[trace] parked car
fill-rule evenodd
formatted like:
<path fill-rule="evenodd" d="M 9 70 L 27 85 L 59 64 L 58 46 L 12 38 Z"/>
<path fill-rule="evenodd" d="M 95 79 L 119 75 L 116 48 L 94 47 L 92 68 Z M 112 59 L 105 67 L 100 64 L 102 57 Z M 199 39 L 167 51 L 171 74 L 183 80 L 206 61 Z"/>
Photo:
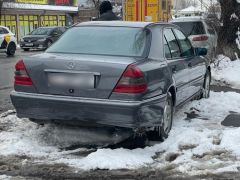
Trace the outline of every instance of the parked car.
<path fill-rule="evenodd" d="M 193 46 L 194 47 L 196 47 L 207 48 L 209 53 L 208 56 L 209 58 L 213 58 L 215 56 L 217 45 L 217 34 L 214 28 L 209 24 L 207 20 L 202 17 L 196 17 L 198 16 L 194 17 L 180 17 L 173 20 L 171 22 L 179 26 L 188 37 L 190 39 Z"/>
<path fill-rule="evenodd" d="M 99 126 L 130 129 L 135 132 L 146 131 L 157 139 L 162 140 L 167 137 L 171 129 L 174 109 L 196 97 L 209 97 L 209 91 L 211 76 L 210 67 L 203 55 L 207 53 L 206 48 L 193 48 L 190 42 L 177 26 L 169 24 L 138 22 L 92 22 L 80 23 L 71 28 L 55 43 L 44 53 L 23 59 L 16 63 L 15 91 L 11 92 L 11 99 L 19 118 L 30 118 L 33 122 L 42 123 L 53 122 L 77 124 L 81 126 Z"/>
<path fill-rule="evenodd" d="M 4 52 L 9 56 L 13 56 L 15 53 L 17 45 L 16 41 L 15 34 L 12 33 L 7 27 L 1 26 L 0 27 L 0 52 Z"/>
<path fill-rule="evenodd" d="M 30 49 L 46 49 L 52 45 L 66 30 L 66 28 L 64 27 L 41 27 L 34 30 L 28 35 L 21 38 L 20 42 L 20 46 L 24 51 L 28 51 Z"/>

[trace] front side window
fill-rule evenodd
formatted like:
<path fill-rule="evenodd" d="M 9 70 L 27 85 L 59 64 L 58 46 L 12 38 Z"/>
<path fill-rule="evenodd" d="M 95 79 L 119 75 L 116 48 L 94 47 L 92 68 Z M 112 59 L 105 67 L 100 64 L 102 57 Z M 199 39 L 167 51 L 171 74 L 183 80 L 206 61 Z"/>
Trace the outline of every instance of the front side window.
<path fill-rule="evenodd" d="M 169 29 L 165 29 L 164 31 L 164 35 L 166 38 L 167 42 L 169 46 L 172 57 L 173 58 L 180 58 L 181 56 L 181 52 L 176 38 L 175 37 L 175 36 L 170 28 Z"/>
<path fill-rule="evenodd" d="M 177 29 L 174 29 L 175 34 L 178 40 L 180 47 L 182 51 L 181 53 L 181 57 L 190 57 L 194 56 L 194 51 L 191 44 L 189 40 L 182 32 Z"/>
<path fill-rule="evenodd" d="M 101 55 L 124 56 L 138 57 L 142 57 L 145 53 L 146 48 L 149 41 L 149 34 L 150 32 L 141 28 L 119 27 L 90 26 L 81 27 L 74 27 L 65 32 L 61 38 L 48 49 L 47 52 L 52 53 L 71 53 L 78 54 Z"/>

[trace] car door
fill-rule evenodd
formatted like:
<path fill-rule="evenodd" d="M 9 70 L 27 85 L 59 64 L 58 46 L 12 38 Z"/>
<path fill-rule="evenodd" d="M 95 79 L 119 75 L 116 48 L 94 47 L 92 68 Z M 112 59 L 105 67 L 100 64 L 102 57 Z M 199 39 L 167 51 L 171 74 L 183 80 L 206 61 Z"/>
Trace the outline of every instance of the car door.
<path fill-rule="evenodd" d="M 189 73 L 188 79 L 189 77 L 189 95 L 191 96 L 199 92 L 203 84 L 204 76 L 206 69 L 205 62 L 203 58 L 201 57 L 195 56 L 194 48 L 192 46 L 188 38 L 178 29 L 176 29 L 174 28 L 173 30 L 178 41 L 181 51 L 181 58 L 183 58 L 187 64 L 187 65 Z"/>
<path fill-rule="evenodd" d="M 185 101 L 189 96 L 188 87 L 189 76 L 189 72 L 185 58 L 181 58 L 181 51 L 179 45 L 175 36 L 171 28 L 167 28 L 165 29 L 164 30 L 164 45 L 165 57 L 167 60 L 169 68 L 172 73 L 173 79 L 175 83 L 176 89 L 176 105 L 178 105 Z"/>

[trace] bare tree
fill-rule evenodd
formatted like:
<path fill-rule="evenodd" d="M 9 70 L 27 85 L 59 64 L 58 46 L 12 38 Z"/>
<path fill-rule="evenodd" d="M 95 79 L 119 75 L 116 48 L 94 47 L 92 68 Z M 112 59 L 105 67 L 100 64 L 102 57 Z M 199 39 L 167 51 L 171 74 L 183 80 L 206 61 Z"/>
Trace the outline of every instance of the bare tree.
<path fill-rule="evenodd" d="M 219 54 L 223 54 L 227 56 L 233 60 L 236 59 L 237 56 L 240 57 L 240 50 L 237 45 L 236 40 L 238 36 L 237 34 L 238 30 L 240 27 L 240 5 L 239 0 L 219 0 L 219 1 L 221 8 L 221 19 L 222 25 L 220 28 L 218 36 L 218 46 L 217 53 Z"/>

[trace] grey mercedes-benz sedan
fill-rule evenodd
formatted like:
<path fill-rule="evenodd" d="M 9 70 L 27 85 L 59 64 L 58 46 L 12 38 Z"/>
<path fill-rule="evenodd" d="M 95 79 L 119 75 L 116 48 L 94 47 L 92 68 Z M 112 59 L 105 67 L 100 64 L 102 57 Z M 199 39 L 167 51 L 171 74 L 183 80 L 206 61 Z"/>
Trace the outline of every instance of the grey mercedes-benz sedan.
<path fill-rule="evenodd" d="M 27 57 L 17 62 L 15 76 L 15 89 L 11 94 L 12 103 L 16 109 L 18 118 L 28 118 L 35 122 L 45 123 L 55 121 L 66 123 L 75 123 L 81 126 L 95 126 L 129 128 L 135 131 L 151 131 L 153 136 L 160 140 L 166 138 L 171 129 L 174 109 L 194 98 L 209 97 L 209 91 L 211 76 L 210 67 L 203 56 L 207 54 L 207 49 L 193 48 L 188 39 L 177 26 L 165 23 L 127 22 L 116 21 L 106 22 L 98 22 L 81 23 L 71 28 L 55 43 L 42 54 Z"/>

